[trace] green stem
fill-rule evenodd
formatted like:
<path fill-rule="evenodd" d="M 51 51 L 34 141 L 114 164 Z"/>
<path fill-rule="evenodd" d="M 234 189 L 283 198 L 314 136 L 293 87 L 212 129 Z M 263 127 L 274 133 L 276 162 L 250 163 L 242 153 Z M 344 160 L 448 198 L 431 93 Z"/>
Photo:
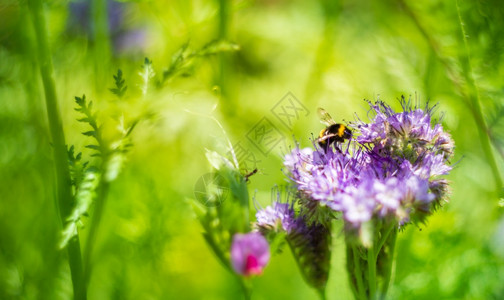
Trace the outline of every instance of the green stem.
<path fill-rule="evenodd" d="M 109 36 L 107 0 L 91 0 L 91 8 L 93 27 L 94 46 L 95 72 L 95 82 L 97 90 L 103 90 L 104 88 L 103 82 L 106 82 L 108 71 L 108 63 L 110 59 L 111 51 Z"/>
<path fill-rule="evenodd" d="M 95 207 L 89 229 L 89 231 L 86 242 L 84 254 L 83 258 L 84 262 L 84 283 L 87 288 L 87 284 L 88 285 L 92 270 L 92 265 L 91 261 L 93 248 L 95 243 L 97 234 L 103 213 L 105 205 L 106 198 L 109 189 L 110 183 L 104 179 L 105 174 L 103 174 L 99 184 L 96 200 L 95 198 Z"/>
<path fill-rule="evenodd" d="M 219 0 L 219 39 L 227 39 L 228 35 L 229 19 L 228 21 L 229 9 L 229 0 Z"/>
<path fill-rule="evenodd" d="M 218 54 L 219 60 L 219 72 L 217 80 L 220 89 L 221 103 L 221 109 L 224 114 L 228 116 L 234 116 L 236 113 L 236 105 L 231 89 L 235 85 L 231 82 L 233 81 L 231 65 L 231 54 L 223 52 Z M 229 40 L 230 16 L 230 0 L 218 0 L 219 10 L 219 16 L 218 39 L 221 41 L 225 41 Z"/>
<path fill-rule="evenodd" d="M 384 277 L 381 287 L 380 299 L 385 299 L 388 289 L 391 277 L 393 265 L 394 265 L 394 253 L 397 234 L 397 228 L 396 226 L 392 226 L 393 230 L 389 236 L 388 245 L 389 248 L 390 266 L 388 266 L 387 271 Z"/>
<path fill-rule="evenodd" d="M 354 296 L 355 299 L 359 299 L 359 292 L 355 286 L 356 285 L 352 284 L 352 275 L 348 270 L 347 272 L 348 276 L 350 277 L 349 280 L 351 284 L 350 283 L 350 287 Z M 349 251 L 347 246 L 347 256 L 350 256 L 353 260 L 353 253 L 352 255 L 351 250 Z M 348 257 L 347 258 L 348 261 Z M 348 265 L 348 262 L 347 263 Z"/>
<path fill-rule="evenodd" d="M 388 227 L 386 230 L 386 231 L 381 237 L 380 241 L 377 245 L 375 255 L 375 260 L 376 260 L 383 246 L 387 240 L 390 234 L 394 229 L 396 227 L 396 223 L 394 222 L 392 222 Z"/>
<path fill-rule="evenodd" d="M 241 286 L 245 300 L 250 300 L 251 298 L 252 291 L 251 284 L 249 280 L 240 276 L 237 276 Z"/>
<path fill-rule="evenodd" d="M 57 96 L 53 74 L 53 69 L 51 56 L 47 34 L 46 23 L 41 0 L 27 0 L 36 37 L 37 43 L 39 67 L 44 89 L 46 106 L 50 133 L 53 145 L 53 154 L 55 166 L 57 190 L 57 202 L 61 223 L 64 223 L 67 217 L 71 212 L 73 203 L 73 199 L 70 182 L 71 182 L 67 158 L 67 151 L 62 122 L 59 110 Z M 79 236 L 77 235 L 75 238 L 71 239 L 67 247 L 74 295 L 74 299 L 86 299 L 86 292 L 83 283 L 83 277 Z"/>
<path fill-rule="evenodd" d="M 375 255 L 373 247 L 372 247 L 367 250 L 368 255 L 367 259 L 368 271 L 368 281 L 369 295 L 369 299 L 375 299 L 376 295 L 376 262 Z"/>
<path fill-rule="evenodd" d="M 363 282 L 363 274 L 361 270 L 361 266 L 359 258 L 359 254 L 358 251 L 357 246 L 352 246 L 354 264 L 355 274 L 356 279 L 357 283 L 357 287 L 360 300 L 365 300 L 366 298 L 366 293 L 365 288 Z"/>

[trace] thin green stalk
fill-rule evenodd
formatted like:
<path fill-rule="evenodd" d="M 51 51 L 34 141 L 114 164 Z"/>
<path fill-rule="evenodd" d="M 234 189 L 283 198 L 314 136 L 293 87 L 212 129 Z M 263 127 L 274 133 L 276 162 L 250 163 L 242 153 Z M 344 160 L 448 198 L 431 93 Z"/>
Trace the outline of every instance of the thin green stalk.
<path fill-rule="evenodd" d="M 219 38 L 222 39 L 227 39 L 228 36 L 229 22 L 228 18 L 230 9 L 229 6 L 229 0 L 218 0 L 219 2 Z"/>
<path fill-rule="evenodd" d="M 368 255 L 367 259 L 368 269 L 368 279 L 369 295 L 369 299 L 375 299 L 376 295 L 376 261 L 375 257 L 374 248 L 372 247 L 367 250 Z"/>
<path fill-rule="evenodd" d="M 496 191 L 499 192 L 502 188 L 502 181 L 498 167 L 490 143 L 490 132 L 482 115 L 479 92 L 474 80 L 470 58 L 470 54 L 466 34 L 464 29 L 459 6 L 458 1 L 456 3 L 459 21 L 461 26 L 461 30 L 465 47 L 466 55 L 463 74 L 465 83 L 458 79 L 458 74 L 450 61 L 443 56 L 438 42 L 427 31 L 414 12 L 404 0 L 398 0 L 405 11 L 410 17 L 426 40 L 438 59 L 443 65 L 458 92 L 466 98 L 465 101 L 476 123 L 479 133 L 480 142 L 487 160 L 490 166 L 496 185 Z M 469 87 L 470 93 L 466 92 L 464 88 L 465 84 Z"/>
<path fill-rule="evenodd" d="M 223 52 L 218 54 L 219 60 L 219 74 L 217 79 L 221 97 L 221 109 L 224 114 L 228 116 L 234 116 L 236 113 L 236 106 L 231 89 L 234 86 L 231 82 L 232 78 L 231 73 L 232 73 L 231 66 L 231 54 Z M 219 9 L 218 20 L 218 40 L 225 41 L 229 40 L 230 18 L 231 17 L 230 10 L 230 0 L 218 0 Z"/>
<path fill-rule="evenodd" d="M 358 259 L 359 255 L 358 251 L 357 246 L 350 246 L 352 247 L 354 263 L 355 272 L 355 276 L 357 281 L 357 287 L 360 299 L 365 300 L 366 298 L 366 294 L 363 282 L 363 274 L 361 270 L 361 266 L 359 258 Z"/>
<path fill-rule="evenodd" d="M 480 141 L 495 178 L 495 182 L 497 186 L 496 192 L 500 192 L 502 185 L 502 181 L 498 167 L 491 147 L 489 135 L 489 131 L 482 113 L 480 96 L 479 91 L 474 79 L 473 70 L 471 62 L 471 56 L 467 39 L 467 35 L 465 31 L 458 0 L 456 0 L 456 7 L 466 54 L 466 63 L 463 69 L 463 73 L 470 90 L 470 92 L 468 96 L 470 101 L 474 118 L 478 126 L 480 138 Z"/>
<path fill-rule="evenodd" d="M 396 227 L 396 223 L 394 222 L 392 222 L 388 227 L 386 230 L 386 231 L 382 236 L 378 244 L 377 245 L 375 255 L 375 260 L 376 260 L 383 246 L 387 240 L 390 234 L 394 229 Z"/>
<path fill-rule="evenodd" d="M 251 284 L 249 280 L 237 275 L 239 281 L 242 289 L 245 300 L 250 300 L 251 298 L 252 291 Z"/>
<path fill-rule="evenodd" d="M 388 246 L 389 244 L 390 254 L 389 252 L 391 266 L 388 268 L 388 272 L 386 273 L 382 283 L 381 288 L 380 299 L 385 299 L 388 289 L 394 264 L 394 253 L 397 234 L 397 227 L 393 226 L 393 230 L 389 236 L 390 240 Z"/>
<path fill-rule="evenodd" d="M 91 264 L 92 253 L 98 231 L 101 221 L 109 188 L 110 183 L 104 179 L 103 175 L 97 192 L 97 196 L 95 200 L 95 208 L 93 212 L 93 216 L 90 224 L 89 231 L 86 242 L 84 254 L 83 258 L 84 262 L 84 283 L 87 288 L 92 270 L 92 262 Z"/>
<path fill-rule="evenodd" d="M 57 202 L 61 223 L 64 223 L 67 217 L 71 212 L 73 203 L 73 199 L 70 182 L 71 182 L 67 158 L 67 151 L 62 122 L 59 110 L 57 96 L 53 74 L 53 69 L 51 55 L 47 35 L 46 23 L 41 0 L 28 0 L 28 4 L 35 33 L 37 42 L 37 52 L 41 76 L 45 94 L 45 98 L 50 134 L 52 139 L 56 178 L 57 190 Z M 79 236 L 77 235 L 75 238 L 71 239 L 67 247 L 74 295 L 74 299 L 86 299 L 86 292 L 83 283 L 83 277 Z"/>
<path fill-rule="evenodd" d="M 354 296 L 355 299 L 359 299 L 359 293 L 357 289 L 354 284 L 353 285 L 351 281 L 350 287 Z M 353 253 L 352 255 L 348 249 L 347 250 L 347 255 L 351 255 L 353 259 Z M 347 274 L 350 276 L 349 280 L 352 281 L 352 279 L 351 275 L 347 270 Z M 348 261 L 348 258 L 347 259 Z M 348 265 L 348 262 L 347 263 Z"/>
<path fill-rule="evenodd" d="M 110 59 L 111 53 L 110 39 L 109 36 L 107 0 L 91 0 L 91 8 L 94 43 L 95 77 L 96 90 L 102 90 L 105 88 L 102 82 L 106 82 L 108 71 L 108 63 Z"/>

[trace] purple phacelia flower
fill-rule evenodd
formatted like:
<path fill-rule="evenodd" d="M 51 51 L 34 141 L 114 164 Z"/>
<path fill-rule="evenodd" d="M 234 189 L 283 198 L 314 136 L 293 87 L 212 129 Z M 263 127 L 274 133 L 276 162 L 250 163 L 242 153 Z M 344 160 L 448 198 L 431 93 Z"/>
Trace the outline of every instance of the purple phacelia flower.
<path fill-rule="evenodd" d="M 442 125 L 438 123 L 432 126 L 432 114 L 434 107 L 414 108 L 403 97 L 401 101 L 403 111 L 397 113 L 389 106 L 383 102 L 378 101 L 374 104 L 369 103 L 371 107 L 371 112 L 375 115 L 370 124 L 359 120 L 353 126 L 361 133 L 356 139 L 359 144 L 371 144 L 375 151 L 380 153 L 384 156 L 389 155 L 406 158 L 412 162 L 423 155 L 426 151 L 436 153 L 434 154 L 443 153 L 445 158 L 448 159 L 453 155 L 454 144 L 449 134 L 444 131 Z"/>
<path fill-rule="evenodd" d="M 236 273 L 245 276 L 258 275 L 262 274 L 264 267 L 268 264 L 270 257 L 269 245 L 265 238 L 260 233 L 254 232 L 244 234 L 234 234 L 231 249 L 231 261 L 233 269 Z"/>
<path fill-rule="evenodd" d="M 359 120 L 351 125 L 355 132 L 346 151 L 342 151 L 339 144 L 325 151 L 318 149 L 294 149 L 284 160 L 290 178 L 294 183 L 302 198 L 342 213 L 345 221 L 350 227 L 357 228 L 374 218 L 391 220 L 395 219 L 400 225 L 413 221 L 422 221 L 447 194 L 447 181 L 439 177 L 448 174 L 452 168 L 448 163 L 453 154 L 454 144 L 449 134 L 444 131 L 441 124 L 431 124 L 433 107 L 424 109 L 414 108 L 403 99 L 401 103 L 404 111 L 396 113 L 391 107 L 380 101 L 370 105 L 374 116 L 369 124 Z"/>
<path fill-rule="evenodd" d="M 338 196 L 349 184 L 349 183 L 355 176 L 356 159 L 352 159 L 349 155 L 328 147 L 327 151 L 320 149 L 311 150 L 310 148 L 300 149 L 295 148 L 292 153 L 287 155 L 284 163 L 291 179 L 295 184 L 298 190 L 302 192 L 303 196 L 313 200 L 318 201 L 323 205 L 329 206 L 335 210 L 339 210 L 341 206 Z"/>
<path fill-rule="evenodd" d="M 282 230 L 289 233 L 295 228 L 296 224 L 295 213 L 292 207 L 289 203 L 284 203 L 274 202 L 272 205 L 260 210 L 256 214 L 256 226 L 259 230 L 266 231 L 271 230 L 278 231 Z"/>

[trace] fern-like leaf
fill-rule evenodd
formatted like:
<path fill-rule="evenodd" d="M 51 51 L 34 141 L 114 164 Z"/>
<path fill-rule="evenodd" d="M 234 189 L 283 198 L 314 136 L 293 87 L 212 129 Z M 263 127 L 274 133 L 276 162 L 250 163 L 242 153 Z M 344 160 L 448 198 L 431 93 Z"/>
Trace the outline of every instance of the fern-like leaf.
<path fill-rule="evenodd" d="M 118 175 L 122 169 L 123 166 L 126 159 L 126 156 L 130 149 L 133 145 L 130 138 L 130 135 L 138 122 L 138 120 L 134 121 L 131 123 L 126 123 L 123 116 L 118 121 L 117 129 L 122 135 L 115 141 L 110 144 L 110 152 L 108 153 L 107 160 L 105 166 L 105 181 L 113 181 Z"/>
<path fill-rule="evenodd" d="M 83 175 L 88 164 L 88 162 L 81 162 L 82 154 L 81 152 L 76 155 L 75 154 L 73 145 L 67 150 L 68 156 L 69 167 L 71 178 L 71 183 L 74 189 L 74 191 L 82 180 L 83 176 Z"/>
<path fill-rule="evenodd" d="M 180 74 L 186 74 L 188 70 L 192 66 L 195 59 L 199 57 L 204 57 L 213 55 L 224 52 L 230 52 L 239 50 L 239 46 L 236 44 L 227 41 L 215 40 L 208 43 L 201 48 L 194 51 L 190 51 L 189 46 L 189 42 L 184 43 L 175 53 L 172 57 L 170 65 L 167 69 L 163 71 L 161 82 L 158 83 L 158 86 L 162 86 L 166 81 Z"/>
<path fill-rule="evenodd" d="M 96 190 L 98 186 L 100 179 L 99 171 L 95 168 L 91 167 L 85 170 L 82 180 L 78 184 L 76 188 L 74 197 L 75 199 L 75 206 L 67 220 L 65 227 L 62 232 L 62 236 L 60 242 L 59 247 L 64 248 L 68 243 L 77 233 L 78 228 L 82 227 L 82 217 L 87 215 L 90 207 L 96 195 Z"/>
<path fill-rule="evenodd" d="M 93 153 L 93 156 L 98 156 L 103 155 L 103 152 L 107 149 L 102 138 L 102 132 L 101 128 L 97 123 L 97 113 L 93 113 L 93 102 L 91 101 L 87 102 L 84 94 L 82 97 L 75 97 L 76 104 L 79 106 L 74 109 L 86 116 L 77 120 L 77 121 L 89 124 L 93 130 L 88 131 L 81 133 L 86 136 L 93 137 L 96 141 L 98 145 L 88 145 L 85 147 L 97 151 L 97 153 Z"/>
<path fill-rule="evenodd" d="M 187 52 L 189 44 L 189 40 L 188 42 L 184 43 L 181 47 L 172 57 L 170 65 L 164 72 L 163 70 L 163 75 L 162 82 L 164 82 L 174 76 L 183 66 L 186 61 L 188 54 Z"/>
<path fill-rule="evenodd" d="M 118 75 L 113 75 L 114 81 L 115 79 L 115 88 L 111 88 L 109 89 L 112 93 L 120 98 L 122 98 L 124 95 L 127 89 L 127 86 L 125 85 L 125 81 L 122 76 L 122 72 L 119 68 L 117 74 Z"/>
<path fill-rule="evenodd" d="M 147 95 L 149 86 L 150 85 L 150 81 L 155 75 L 155 73 L 152 65 L 152 61 L 150 60 L 146 57 L 142 66 L 142 70 L 139 73 L 142 79 L 142 83 L 140 87 L 141 87 L 142 93 L 145 97 Z"/>

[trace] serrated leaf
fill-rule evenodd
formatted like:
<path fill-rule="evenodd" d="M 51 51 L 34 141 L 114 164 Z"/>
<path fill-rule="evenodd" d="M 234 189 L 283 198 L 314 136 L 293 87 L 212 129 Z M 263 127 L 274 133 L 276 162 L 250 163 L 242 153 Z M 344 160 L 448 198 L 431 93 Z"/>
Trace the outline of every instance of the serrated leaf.
<path fill-rule="evenodd" d="M 89 167 L 87 171 L 90 172 L 99 173 L 99 171 L 100 171 L 98 167 L 94 166 L 90 166 L 92 167 Z"/>
<path fill-rule="evenodd" d="M 197 55 L 202 56 L 211 55 L 224 52 L 232 52 L 240 50 L 240 48 L 238 44 L 227 41 L 221 40 L 214 40 L 205 45 L 201 50 L 197 52 Z"/>
<path fill-rule="evenodd" d="M 150 83 L 150 79 L 154 77 L 156 75 L 152 66 L 152 61 L 150 60 L 146 57 L 142 66 L 142 71 L 138 73 L 140 75 L 142 79 L 142 83 L 140 87 L 144 96 L 147 94 L 149 85 Z"/>
<path fill-rule="evenodd" d="M 77 233 L 78 227 L 82 227 L 81 218 L 88 213 L 88 211 L 96 195 L 96 190 L 98 187 L 100 180 L 100 174 L 88 169 L 85 173 L 83 180 L 79 184 L 76 190 L 75 199 L 75 206 L 67 219 L 67 223 L 62 232 L 62 237 L 59 246 L 60 248 L 64 248 L 67 244 Z"/>
<path fill-rule="evenodd" d="M 127 89 L 127 86 L 124 85 L 125 81 L 122 77 L 122 71 L 119 69 L 117 73 L 117 75 L 113 75 L 113 79 L 114 77 L 116 87 L 115 88 L 111 88 L 109 89 L 112 93 L 116 95 L 120 98 L 123 96 Z"/>

